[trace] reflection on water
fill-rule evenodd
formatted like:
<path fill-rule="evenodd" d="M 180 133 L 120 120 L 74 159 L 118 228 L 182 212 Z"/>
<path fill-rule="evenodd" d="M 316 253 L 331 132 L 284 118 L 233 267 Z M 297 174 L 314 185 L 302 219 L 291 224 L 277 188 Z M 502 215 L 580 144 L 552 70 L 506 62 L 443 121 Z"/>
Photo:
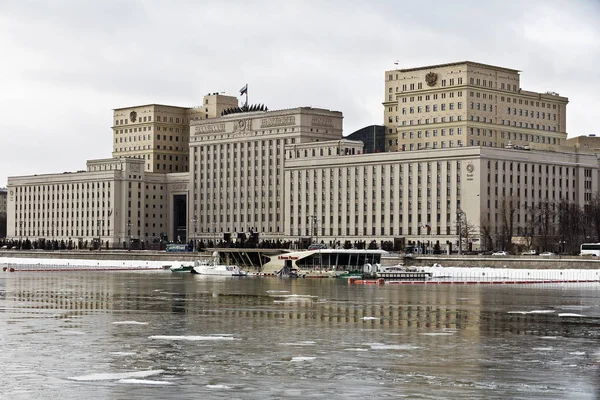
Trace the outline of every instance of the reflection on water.
<path fill-rule="evenodd" d="M 160 398 L 352 398 L 356 397 L 459 398 L 598 398 L 599 388 L 600 291 L 598 285 L 498 286 L 358 286 L 334 279 L 283 280 L 274 278 L 213 278 L 157 272 L 6 274 L 0 276 L 0 319 L 4 328 L 0 338 L 2 364 L 9 366 L 0 377 L 4 395 L 14 398 Z"/>

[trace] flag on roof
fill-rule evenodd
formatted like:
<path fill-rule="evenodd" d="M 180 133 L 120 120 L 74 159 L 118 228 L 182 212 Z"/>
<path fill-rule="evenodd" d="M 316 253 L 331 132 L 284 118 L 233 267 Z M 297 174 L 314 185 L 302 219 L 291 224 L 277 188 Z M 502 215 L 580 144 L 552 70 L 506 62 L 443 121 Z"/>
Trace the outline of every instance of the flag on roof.
<path fill-rule="evenodd" d="M 248 85 L 246 84 L 245 86 L 240 89 L 240 96 L 245 94 L 247 93 Z"/>

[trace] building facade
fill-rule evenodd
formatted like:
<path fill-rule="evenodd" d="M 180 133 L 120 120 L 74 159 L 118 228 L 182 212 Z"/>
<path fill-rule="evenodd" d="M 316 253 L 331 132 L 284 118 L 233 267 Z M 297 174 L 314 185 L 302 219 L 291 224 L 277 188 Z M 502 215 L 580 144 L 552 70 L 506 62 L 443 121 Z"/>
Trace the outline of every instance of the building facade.
<path fill-rule="evenodd" d="M 581 150 L 584 151 L 591 151 L 596 153 L 600 153 L 600 136 L 593 134 L 589 134 L 567 139 L 566 142 L 566 146 L 570 147 L 573 151 L 577 152 Z"/>
<path fill-rule="evenodd" d="M 75 247 L 107 246 L 113 248 L 131 247 L 132 242 L 137 248 L 163 234 L 171 236 L 176 235 L 176 231 L 169 232 L 168 219 L 173 220 L 173 206 L 167 196 L 170 186 L 181 185 L 181 180 L 187 188 L 187 174 L 174 174 L 170 175 L 144 172 L 144 160 L 133 158 L 120 157 L 116 158 L 87 161 L 87 171 L 8 178 L 8 237 L 20 240 L 46 239 L 69 242 Z"/>
<path fill-rule="evenodd" d="M 284 187 L 285 146 L 300 146 L 304 143 L 326 141 L 342 138 L 342 113 L 334 111 L 306 107 L 283 110 L 236 113 L 210 120 L 193 120 L 190 125 L 190 179 L 192 198 L 190 198 L 189 214 L 196 225 L 197 238 L 208 240 L 228 234 L 258 232 L 270 239 L 283 239 L 283 226 L 287 210 L 288 199 Z"/>
<path fill-rule="evenodd" d="M 6 215 L 7 211 L 7 196 L 8 192 L 6 188 L 0 188 L 0 214 L 5 215 Z"/>
<path fill-rule="evenodd" d="M 238 105 L 237 98 L 216 93 L 204 96 L 202 106 L 191 108 L 154 104 L 145 105 L 115 109 L 113 113 L 113 157 L 125 157 L 136 158 L 144 160 L 144 169 L 149 172 L 170 173 L 187 172 L 189 165 L 189 128 L 191 119 L 200 120 L 217 117 L 225 110 Z"/>
<path fill-rule="evenodd" d="M 345 139 L 364 142 L 364 153 L 372 153 L 385 152 L 386 148 L 385 141 L 386 141 L 385 126 L 381 125 L 371 125 L 358 130 L 345 137 Z"/>
<path fill-rule="evenodd" d="M 536 224 L 532 219 L 541 203 L 557 204 L 562 198 L 584 206 L 598 190 L 598 160 L 594 154 L 553 153 L 515 149 L 492 148 L 475 146 L 451 149 L 427 150 L 411 153 L 391 152 L 348 156 L 344 153 L 320 157 L 311 156 L 313 144 L 307 144 L 306 152 L 293 150 L 288 146 L 285 173 L 286 191 L 289 195 L 288 217 L 285 221 L 285 236 L 313 236 L 313 226 L 317 226 L 318 237 L 328 243 L 344 240 L 355 241 L 362 238 L 391 241 L 401 237 L 410 243 L 427 242 L 432 246 L 437 242 L 443 250 L 450 244 L 457 245 L 458 236 L 471 236 L 469 243 L 476 249 L 497 247 L 509 222 L 514 236 L 535 235 Z M 321 142 L 320 146 L 334 146 L 336 142 Z M 352 153 L 361 154 L 360 145 Z M 465 232 L 465 225 L 472 228 Z"/>
<path fill-rule="evenodd" d="M 385 71 L 384 123 L 386 127 L 386 147 L 392 151 L 405 151 L 472 146 L 503 147 L 509 144 L 548 150 L 566 143 L 566 107 L 568 99 L 554 92 L 538 93 L 521 89 L 519 71 L 511 69 L 466 61 L 454 63 Z"/>
<path fill-rule="evenodd" d="M 308 107 L 268 111 L 263 106 L 238 108 L 236 98 L 213 93 L 204 97 L 202 108 L 185 108 L 153 104 L 113 110 L 113 158 L 87 161 L 87 171 L 8 178 L 8 237 L 16 239 L 50 238 L 74 242 L 81 247 L 92 242 L 111 247 L 138 245 L 166 237 L 171 241 L 214 240 L 257 232 L 261 239 L 296 241 L 308 237 L 330 244 L 343 241 L 369 240 L 437 244 L 441 250 L 457 245 L 459 237 L 471 248 L 501 248 L 507 235 L 524 238 L 540 234 L 541 209 L 567 201 L 582 207 L 589 206 L 600 182 L 598 159 L 588 143 L 566 141 L 566 98 L 553 93 L 536 93 L 521 90 L 518 70 L 468 62 L 386 71 L 385 125 L 367 127 L 348 137 L 342 137 L 342 112 Z"/>

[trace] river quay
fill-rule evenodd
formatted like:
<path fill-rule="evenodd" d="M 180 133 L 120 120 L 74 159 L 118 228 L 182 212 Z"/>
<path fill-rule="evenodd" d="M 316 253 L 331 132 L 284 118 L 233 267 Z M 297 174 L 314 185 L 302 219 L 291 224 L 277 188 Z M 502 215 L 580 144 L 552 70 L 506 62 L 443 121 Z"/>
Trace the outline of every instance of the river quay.
<path fill-rule="evenodd" d="M 389 266 L 399 264 L 421 266 L 430 266 L 436 263 L 446 267 L 459 267 L 533 269 L 600 269 L 600 260 L 591 256 L 517 256 L 445 255 L 426 255 L 410 257 L 404 257 L 400 254 L 392 254 L 382 257 L 382 265 Z M 229 252 L 234 249 L 211 249 L 204 252 L 177 252 L 125 250 L 75 251 L 54 251 L 32 250 L 27 251 L 11 250 L 0 250 L 0 264 L 3 258 L 16 258 L 69 260 L 74 259 L 107 261 L 111 260 L 120 261 L 151 261 L 155 262 L 186 261 L 191 262 L 195 260 L 210 259 L 214 251 L 222 250 Z M 241 253 L 261 253 L 269 255 L 285 252 L 287 250 L 263 249 L 235 249 Z M 245 265 L 244 267 L 250 270 L 254 269 L 259 270 L 258 266 Z"/>

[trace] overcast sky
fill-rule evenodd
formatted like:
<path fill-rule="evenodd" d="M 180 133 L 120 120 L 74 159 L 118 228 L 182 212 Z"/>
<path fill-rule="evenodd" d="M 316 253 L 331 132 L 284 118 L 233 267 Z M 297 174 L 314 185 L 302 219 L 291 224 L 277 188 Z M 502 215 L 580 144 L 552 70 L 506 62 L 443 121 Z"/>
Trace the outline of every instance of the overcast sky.
<path fill-rule="evenodd" d="M 277 109 L 305 106 L 321 107 L 344 112 L 344 135 L 367 125 L 383 123 L 384 71 L 395 67 L 406 68 L 468 60 L 521 70 L 521 88 L 538 92 L 554 91 L 568 97 L 567 128 L 569 137 L 600 132 L 594 124 L 600 114 L 600 1 L 510 1 L 293 1 L 91 1 L 79 0 L 48 1 L 0 0 L 0 187 L 6 185 L 6 177 L 83 170 L 87 159 L 110 158 L 112 149 L 112 109 L 150 103 L 189 106 L 200 106 L 203 94 L 220 91 L 233 96 L 247 82 L 249 86 L 249 101 Z"/>

